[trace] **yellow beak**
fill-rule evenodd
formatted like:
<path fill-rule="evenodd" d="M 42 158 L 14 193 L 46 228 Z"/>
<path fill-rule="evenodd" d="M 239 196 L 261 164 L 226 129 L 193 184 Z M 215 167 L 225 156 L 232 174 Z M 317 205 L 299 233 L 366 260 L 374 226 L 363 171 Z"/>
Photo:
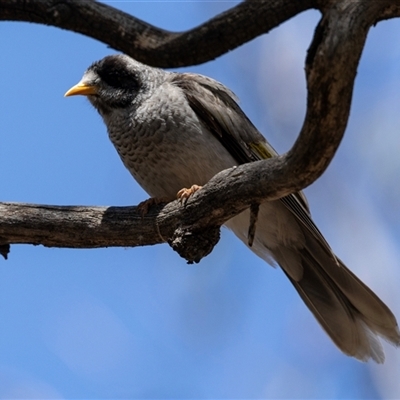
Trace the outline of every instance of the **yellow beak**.
<path fill-rule="evenodd" d="M 76 95 L 83 95 L 87 96 L 88 95 L 92 95 L 97 93 L 97 89 L 96 86 L 80 82 L 74 86 L 67 91 L 64 96 L 65 97 Z"/>

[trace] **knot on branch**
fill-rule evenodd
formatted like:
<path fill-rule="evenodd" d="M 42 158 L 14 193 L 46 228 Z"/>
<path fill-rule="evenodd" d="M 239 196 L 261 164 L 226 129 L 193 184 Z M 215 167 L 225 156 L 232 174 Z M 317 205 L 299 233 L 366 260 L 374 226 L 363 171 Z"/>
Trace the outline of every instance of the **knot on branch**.
<path fill-rule="evenodd" d="M 5 244 L 0 243 L 0 255 L 4 257 L 5 260 L 7 260 L 9 252 L 10 252 L 10 244 L 7 243 Z"/>
<path fill-rule="evenodd" d="M 168 240 L 168 244 L 183 258 L 187 261 L 188 264 L 199 263 L 201 259 L 210 254 L 214 247 L 218 242 L 220 238 L 220 227 L 213 226 L 215 227 L 209 227 L 205 230 L 197 231 L 193 231 L 189 228 L 177 228 L 175 231 L 173 236 Z"/>

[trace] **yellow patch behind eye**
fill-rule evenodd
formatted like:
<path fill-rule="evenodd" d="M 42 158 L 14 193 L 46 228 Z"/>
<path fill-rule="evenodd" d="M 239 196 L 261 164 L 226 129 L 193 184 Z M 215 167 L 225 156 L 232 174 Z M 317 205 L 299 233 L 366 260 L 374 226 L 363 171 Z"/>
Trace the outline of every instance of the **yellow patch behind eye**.
<path fill-rule="evenodd" d="M 268 149 L 264 143 L 260 142 L 253 142 L 249 144 L 252 150 L 259 156 L 263 159 L 265 159 L 272 158 L 274 155 Z"/>

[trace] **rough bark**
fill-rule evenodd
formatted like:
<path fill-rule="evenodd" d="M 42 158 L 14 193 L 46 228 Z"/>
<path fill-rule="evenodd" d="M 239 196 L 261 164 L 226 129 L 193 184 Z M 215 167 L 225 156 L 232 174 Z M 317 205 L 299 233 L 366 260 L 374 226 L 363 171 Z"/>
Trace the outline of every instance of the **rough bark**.
<path fill-rule="evenodd" d="M 262 201 L 276 199 L 304 188 L 316 180 L 325 170 L 334 156 L 346 129 L 357 68 L 369 29 L 379 21 L 400 16 L 400 2 L 387 0 L 334 0 L 297 0 L 245 1 L 198 27 L 185 32 L 177 33 L 164 31 L 106 5 L 89 1 L 31 0 L 0 0 L 0 19 L 26 21 L 56 26 L 93 37 L 152 66 L 175 67 L 196 64 L 211 60 L 272 29 L 281 23 L 307 9 L 314 8 L 321 10 L 322 17 L 317 27 L 306 58 L 307 98 L 307 111 L 301 131 L 292 149 L 284 155 L 268 160 L 245 165 L 221 172 L 183 206 L 176 202 L 154 207 L 143 218 L 134 207 L 66 207 L 0 203 L 0 254 L 7 256 L 10 243 L 42 244 L 47 246 L 85 248 L 115 246 L 132 246 L 156 244 L 166 241 L 190 262 L 197 261 L 209 252 L 218 240 L 218 229 L 224 222 L 244 209 Z"/>

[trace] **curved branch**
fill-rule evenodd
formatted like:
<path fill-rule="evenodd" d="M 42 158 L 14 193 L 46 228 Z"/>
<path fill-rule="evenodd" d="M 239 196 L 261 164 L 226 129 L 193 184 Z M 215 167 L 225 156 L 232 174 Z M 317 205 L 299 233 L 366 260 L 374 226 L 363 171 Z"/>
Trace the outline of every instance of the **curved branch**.
<path fill-rule="evenodd" d="M 381 21 L 397 17 L 400 17 L 400 4 L 399 0 L 395 0 L 395 1 L 388 4 L 384 7 L 382 7 L 376 15 L 376 17 L 374 23 L 375 24 Z"/>
<path fill-rule="evenodd" d="M 86 35 L 107 44 L 117 50 L 123 52 L 144 63 L 159 67 L 179 67 L 203 63 L 214 59 L 268 31 L 301 12 L 313 7 L 314 0 L 281 0 L 269 1 L 261 0 L 244 2 L 219 15 L 196 28 L 181 33 L 169 32 L 153 26 L 110 6 L 92 1 L 44 0 L 0 0 L 0 20 L 13 20 L 33 22 L 57 27 Z"/>
<path fill-rule="evenodd" d="M 178 200 L 162 205 L 152 206 L 147 214 L 142 216 L 137 207 L 95 207 L 73 206 L 55 206 L 0 202 L 0 254 L 7 255 L 9 249 L 1 250 L 10 244 L 39 244 L 50 247 L 92 248 L 115 246 L 131 247 L 169 242 L 173 248 L 190 262 L 198 261 L 212 250 L 220 237 L 215 233 L 223 223 L 255 203 L 259 203 L 266 200 L 274 200 L 300 189 L 294 176 L 287 190 L 286 175 L 277 173 L 282 169 L 292 169 L 286 156 L 281 156 L 271 159 L 247 164 L 222 171 L 210 180 L 202 189 L 197 192 L 183 206 Z M 188 235 L 193 239 L 188 242 Z M 177 242 L 183 242 L 180 246 Z"/>
<path fill-rule="evenodd" d="M 381 15 L 387 15 L 389 7 L 394 12 L 399 12 L 398 7 L 393 7 L 392 2 L 388 0 L 356 2 L 343 0 L 335 3 L 325 14 L 316 29 L 306 60 L 307 89 L 308 93 L 306 117 L 298 139 L 287 155 L 295 176 L 302 176 L 307 171 L 307 178 L 303 181 L 301 186 L 305 187 L 318 178 L 325 170 L 331 161 L 341 141 L 347 125 L 351 104 L 353 89 L 358 66 L 369 29 Z"/>
<path fill-rule="evenodd" d="M 45 207 L 26 205 L 4 204 L 0 205 L 0 254 L 6 253 L 8 243 L 22 243 L 43 244 L 47 246 L 74 247 L 131 246 L 159 243 L 166 240 L 190 261 L 196 261 L 209 252 L 218 240 L 216 232 L 221 224 L 250 206 L 264 201 L 277 199 L 302 189 L 316 180 L 329 165 L 342 139 L 347 123 L 357 68 L 369 28 L 380 19 L 389 18 L 389 12 L 399 13 L 399 6 L 393 5 L 391 0 L 365 0 L 359 3 L 348 0 L 333 0 L 324 2 L 324 15 L 317 28 L 307 56 L 306 68 L 308 92 L 307 113 L 300 135 L 293 147 L 287 154 L 267 160 L 252 163 L 221 172 L 190 198 L 184 208 L 177 201 L 155 208 L 143 218 L 137 212 L 135 208 L 119 208 Z M 241 3 L 242 8 L 252 3 Z M 193 249 L 186 250 L 188 242 Z"/>

